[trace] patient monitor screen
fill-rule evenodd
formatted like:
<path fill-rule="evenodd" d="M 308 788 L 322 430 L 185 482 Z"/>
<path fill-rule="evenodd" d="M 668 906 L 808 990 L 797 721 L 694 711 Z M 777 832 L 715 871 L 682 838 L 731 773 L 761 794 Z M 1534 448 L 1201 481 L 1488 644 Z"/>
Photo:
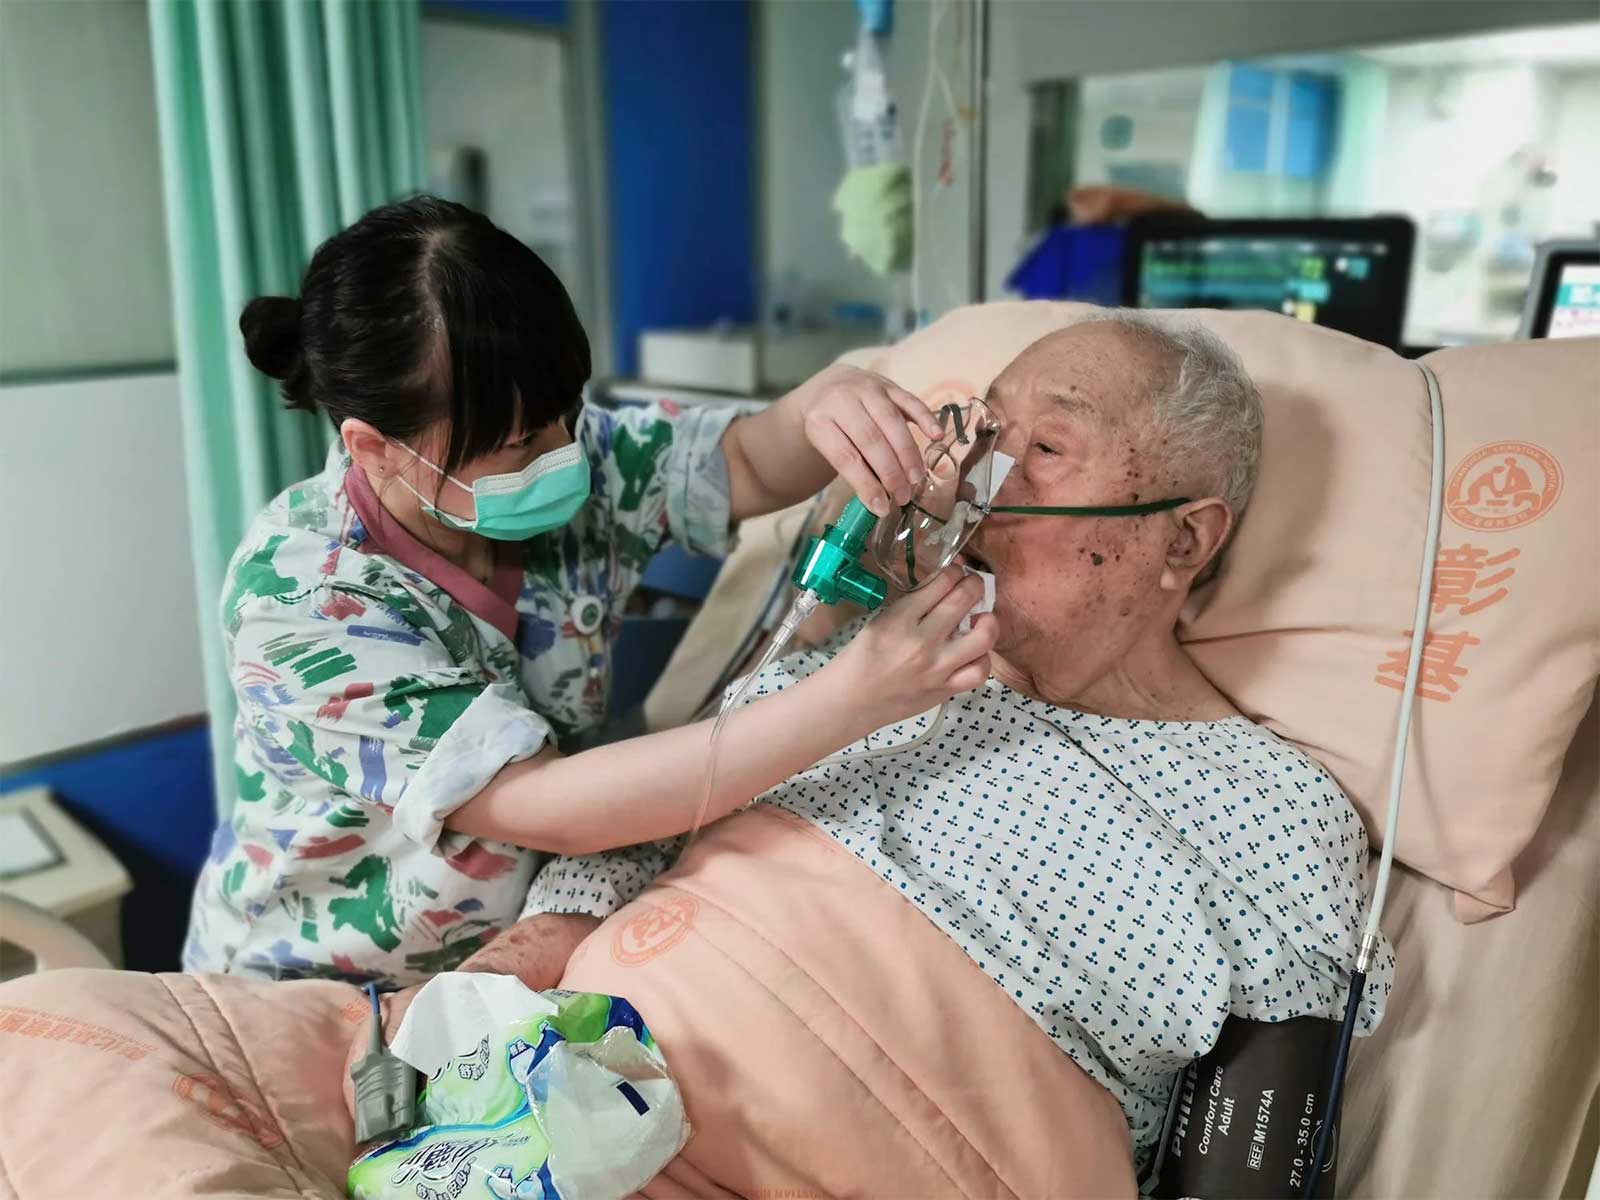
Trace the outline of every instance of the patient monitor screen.
<path fill-rule="evenodd" d="M 1600 265 L 1567 262 L 1562 266 L 1544 336 L 1552 338 L 1600 336 Z"/>
<path fill-rule="evenodd" d="M 1386 345 L 1394 337 L 1383 316 L 1394 290 L 1406 284 L 1386 242 L 1247 236 L 1152 238 L 1142 244 L 1136 303 L 1142 308 L 1256 309 L 1278 311 L 1303 321 L 1333 328 Z"/>

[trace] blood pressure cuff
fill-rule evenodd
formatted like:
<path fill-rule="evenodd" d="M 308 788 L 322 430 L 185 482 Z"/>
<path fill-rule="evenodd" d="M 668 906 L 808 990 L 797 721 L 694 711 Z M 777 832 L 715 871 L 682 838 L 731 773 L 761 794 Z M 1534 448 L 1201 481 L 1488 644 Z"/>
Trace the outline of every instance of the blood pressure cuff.
<path fill-rule="evenodd" d="M 1340 1035 L 1340 1023 L 1323 1018 L 1303 1017 L 1272 1023 L 1229 1017 L 1212 1051 L 1186 1068 L 1177 1086 L 1151 1194 L 1161 1200 L 1274 1200 L 1303 1194 L 1316 1139 L 1326 1115 L 1327 1089 Z M 1314 1194 L 1320 1198 L 1334 1196 L 1337 1127 Z"/>

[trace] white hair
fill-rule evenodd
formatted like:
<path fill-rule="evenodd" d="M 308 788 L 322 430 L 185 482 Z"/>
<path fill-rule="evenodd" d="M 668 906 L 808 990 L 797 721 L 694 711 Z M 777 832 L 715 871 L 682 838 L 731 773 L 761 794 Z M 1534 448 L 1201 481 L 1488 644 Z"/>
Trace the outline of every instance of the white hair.
<path fill-rule="evenodd" d="M 1197 322 L 1173 320 L 1130 309 L 1112 309 L 1088 318 L 1088 322 L 1110 324 L 1153 346 L 1163 358 L 1175 363 L 1169 380 L 1151 396 L 1157 443 L 1164 438 L 1164 457 L 1227 504 L 1238 524 L 1252 496 L 1259 470 L 1263 422 L 1262 398 L 1237 355 L 1221 338 Z"/>

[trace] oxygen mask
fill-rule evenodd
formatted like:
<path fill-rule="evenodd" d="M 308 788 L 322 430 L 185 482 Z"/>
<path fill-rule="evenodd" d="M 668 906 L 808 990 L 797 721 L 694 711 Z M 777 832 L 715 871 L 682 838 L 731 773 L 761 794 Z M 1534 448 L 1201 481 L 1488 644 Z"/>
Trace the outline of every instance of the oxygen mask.
<path fill-rule="evenodd" d="M 896 516 L 877 524 L 868 546 L 874 565 L 901 591 L 912 591 L 930 581 L 955 559 L 977 527 L 1010 468 L 1012 460 L 997 449 L 1002 431 L 1001 419 L 984 401 L 973 399 L 961 404 L 947 404 L 938 412 L 943 435 L 925 449 L 926 476 Z"/>

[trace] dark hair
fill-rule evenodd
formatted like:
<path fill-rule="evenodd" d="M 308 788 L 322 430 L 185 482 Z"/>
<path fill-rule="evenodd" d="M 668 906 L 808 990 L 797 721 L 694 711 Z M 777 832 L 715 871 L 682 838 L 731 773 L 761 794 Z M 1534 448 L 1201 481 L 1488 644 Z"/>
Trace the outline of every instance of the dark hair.
<path fill-rule="evenodd" d="M 449 421 L 449 443 L 441 466 L 447 471 L 502 446 L 520 432 L 534 432 L 559 419 L 575 405 L 592 368 L 588 340 L 560 280 L 534 252 L 479 213 L 435 197 L 421 196 L 375 209 L 318 247 L 302 279 L 300 299 L 262 296 L 247 303 L 239 322 L 250 362 L 279 381 L 288 407 L 324 410 L 337 429 L 346 418 L 359 418 L 393 439 L 405 442 L 438 419 Z"/>

